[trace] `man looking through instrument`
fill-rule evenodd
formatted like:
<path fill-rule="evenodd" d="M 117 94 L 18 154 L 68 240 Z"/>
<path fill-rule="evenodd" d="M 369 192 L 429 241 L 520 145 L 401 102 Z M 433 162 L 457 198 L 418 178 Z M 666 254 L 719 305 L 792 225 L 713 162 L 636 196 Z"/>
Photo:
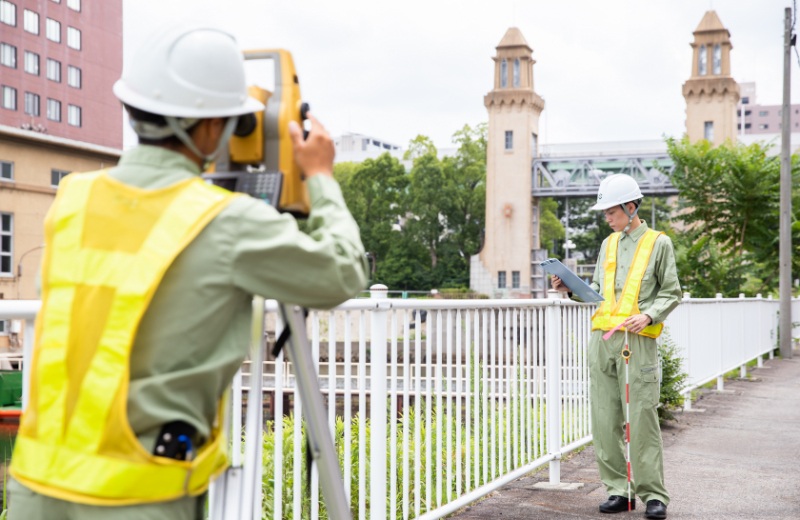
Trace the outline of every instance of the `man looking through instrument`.
<path fill-rule="evenodd" d="M 357 226 L 346 207 L 339 187 L 332 177 L 334 146 L 326 130 L 314 117 L 307 141 L 298 125 L 289 125 L 296 161 L 306 175 L 311 204 L 307 233 L 300 232 L 295 219 L 256 199 L 213 187 L 199 178 L 203 168 L 224 149 L 240 115 L 263 110 L 263 104 L 247 96 L 243 58 L 233 36 L 212 27 L 174 27 L 155 36 L 127 65 L 113 90 L 129 112 L 141 145 L 124 153 L 118 166 L 105 171 L 70 175 L 63 180 L 45 223 L 45 251 L 42 268 L 42 307 L 37 319 L 29 401 L 21 422 L 11 466 L 9 519 L 18 520 L 203 519 L 208 481 L 226 468 L 226 447 L 219 423 L 223 393 L 247 354 L 253 293 L 307 307 L 330 308 L 358 293 L 366 285 L 366 261 Z"/>

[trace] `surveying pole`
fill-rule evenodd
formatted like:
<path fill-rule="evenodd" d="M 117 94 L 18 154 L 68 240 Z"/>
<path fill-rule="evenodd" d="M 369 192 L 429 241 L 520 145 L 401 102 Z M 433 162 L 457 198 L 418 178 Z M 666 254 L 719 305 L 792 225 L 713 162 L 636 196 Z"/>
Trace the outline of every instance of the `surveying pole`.
<path fill-rule="evenodd" d="M 785 359 L 793 358 L 792 347 L 792 320 L 791 303 L 792 289 L 791 226 L 792 204 L 791 196 L 792 186 L 792 173 L 790 151 L 790 78 L 791 48 L 794 44 L 794 37 L 792 33 L 792 9 L 787 7 L 785 13 L 783 94 L 781 147 L 779 242 L 779 282 L 780 304 L 779 322 L 780 354 Z"/>

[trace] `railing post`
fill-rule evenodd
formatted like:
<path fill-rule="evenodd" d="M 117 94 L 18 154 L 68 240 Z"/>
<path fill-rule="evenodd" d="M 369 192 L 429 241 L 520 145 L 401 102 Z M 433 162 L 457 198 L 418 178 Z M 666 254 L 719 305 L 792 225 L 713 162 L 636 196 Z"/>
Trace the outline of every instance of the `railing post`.
<path fill-rule="evenodd" d="M 386 474 L 387 402 L 388 397 L 386 372 L 388 305 L 388 287 L 382 284 L 377 284 L 370 287 L 370 297 L 376 304 L 371 316 L 370 367 L 370 520 L 386 520 L 387 490 Z"/>
<path fill-rule="evenodd" d="M 741 351 L 743 354 L 742 358 L 747 357 L 746 352 L 747 348 L 745 344 L 746 338 L 745 328 L 746 321 L 745 316 L 742 316 L 741 324 L 741 334 L 739 338 L 742 346 Z M 747 376 L 747 364 L 745 361 L 740 367 L 740 378 L 744 380 Z M 739 294 L 739 299 L 742 300 L 742 308 L 744 308 L 744 302 L 745 296 L 744 292 Z M 760 365 L 760 354 L 759 356 L 759 367 Z"/>
<path fill-rule="evenodd" d="M 768 309 L 768 314 L 770 317 L 770 321 L 769 325 L 770 329 L 769 336 L 770 334 L 769 342 L 770 340 L 770 351 L 769 358 L 770 360 L 774 359 L 774 355 L 776 348 L 776 344 L 773 343 L 773 339 L 776 338 L 775 333 L 777 329 L 777 315 L 774 319 L 771 305 Z M 767 298 L 768 301 L 771 302 L 773 298 L 771 294 Z"/>
<path fill-rule="evenodd" d="M 721 304 L 723 297 L 721 293 L 716 294 L 718 317 L 718 331 L 722 331 L 724 326 L 722 317 L 723 313 Z M 721 333 L 717 335 L 718 337 L 719 370 L 724 370 L 723 345 L 723 336 Z M 717 377 L 717 391 L 724 392 L 724 374 Z"/>
<path fill-rule="evenodd" d="M 26 317 L 25 322 L 23 349 L 23 380 L 21 402 L 21 409 L 25 412 L 29 400 L 30 390 L 30 377 L 32 369 L 32 358 L 35 339 L 35 319 Z"/>
<path fill-rule="evenodd" d="M 763 310 L 760 301 L 762 297 L 760 293 L 756 294 L 756 299 L 759 300 L 758 304 L 754 307 L 758 310 L 757 330 L 758 332 L 755 340 L 758 344 L 759 354 L 757 359 L 759 368 L 763 367 L 763 362 L 764 356 L 762 352 L 762 347 L 760 344 L 761 333 L 763 329 L 762 321 L 763 319 Z"/>
<path fill-rule="evenodd" d="M 692 393 L 690 391 L 684 393 L 684 411 L 692 411 Z M 685 367 L 687 375 L 692 373 L 690 368 L 691 364 L 690 349 L 688 345 L 685 349 Z M 690 330 L 691 311 L 686 313 L 686 330 Z M 684 302 L 688 302 L 691 298 L 690 292 L 683 292 L 683 298 Z"/>
<path fill-rule="evenodd" d="M 545 308 L 546 338 L 546 393 L 547 419 L 546 424 L 548 453 L 556 456 L 549 464 L 549 481 L 551 485 L 560 484 L 561 420 L 561 328 L 562 324 L 560 300 L 555 300 Z"/>

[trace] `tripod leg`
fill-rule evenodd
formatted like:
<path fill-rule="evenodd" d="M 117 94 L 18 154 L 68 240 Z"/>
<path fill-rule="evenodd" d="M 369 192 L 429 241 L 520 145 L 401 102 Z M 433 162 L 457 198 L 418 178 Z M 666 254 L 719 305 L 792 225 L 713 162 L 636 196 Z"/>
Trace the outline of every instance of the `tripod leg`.
<path fill-rule="evenodd" d="M 350 520 L 352 515 L 347 502 L 341 473 L 333 441 L 327 424 L 326 413 L 307 337 L 303 309 L 299 307 L 280 304 L 281 312 L 287 325 L 291 328 L 291 335 L 286 348 L 296 371 L 296 384 L 306 412 L 306 420 L 310 450 L 319 470 L 319 479 L 329 518 L 337 520 Z"/>

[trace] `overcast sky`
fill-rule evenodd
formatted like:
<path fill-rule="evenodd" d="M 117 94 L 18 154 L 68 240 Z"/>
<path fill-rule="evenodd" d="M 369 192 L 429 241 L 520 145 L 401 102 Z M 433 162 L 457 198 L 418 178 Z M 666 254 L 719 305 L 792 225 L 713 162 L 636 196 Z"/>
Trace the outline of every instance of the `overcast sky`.
<path fill-rule="evenodd" d="M 791 0 L 408 0 L 392 2 L 374 0 L 124 0 L 124 57 L 129 56 L 146 38 L 156 20 L 191 18 L 210 21 L 235 35 L 243 49 L 281 47 L 292 51 L 305 100 L 334 135 L 349 132 L 368 134 L 402 146 L 418 134 L 428 135 L 440 149 L 451 146 L 451 135 L 465 124 L 474 125 L 488 120 L 482 97 L 492 88 L 495 48 L 509 27 L 517 26 L 533 49 L 535 90 L 546 102 L 540 125 L 540 144 L 652 139 L 683 134 L 686 108 L 680 87 L 690 76 L 693 32 L 708 9 L 714 9 L 732 36 L 732 75 L 737 82 L 756 81 L 759 104 L 782 103 L 783 29 L 784 8 L 793 6 Z M 800 69 L 796 55 L 792 53 L 792 102 L 800 103 Z M 128 133 L 125 145 L 133 144 Z"/>

